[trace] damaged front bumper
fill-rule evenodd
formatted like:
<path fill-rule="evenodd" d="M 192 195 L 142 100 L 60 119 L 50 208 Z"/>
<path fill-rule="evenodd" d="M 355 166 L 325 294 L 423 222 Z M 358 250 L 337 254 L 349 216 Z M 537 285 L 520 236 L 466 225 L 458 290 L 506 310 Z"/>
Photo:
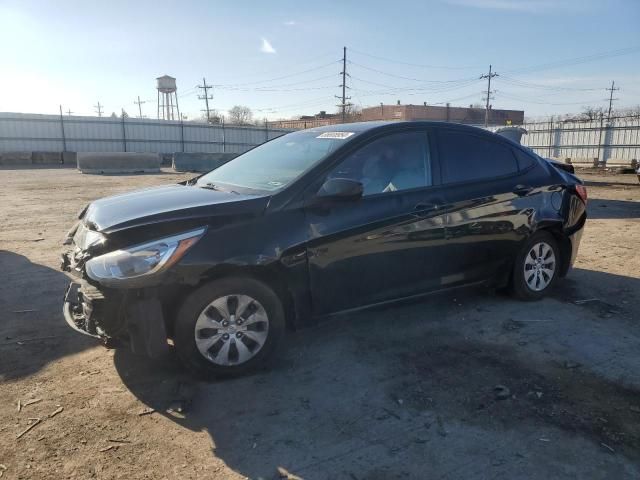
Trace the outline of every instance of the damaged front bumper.
<path fill-rule="evenodd" d="M 77 332 L 100 339 L 106 344 L 115 342 L 128 344 L 134 353 L 144 354 L 152 358 L 164 355 L 169 350 L 162 306 L 154 291 L 141 291 L 127 292 L 112 290 L 102 290 L 82 279 L 71 282 L 66 291 L 63 304 L 63 314 L 67 324 Z"/>
<path fill-rule="evenodd" d="M 87 335 L 97 338 L 106 338 L 100 335 L 98 327 L 92 319 L 92 314 L 93 303 L 86 300 L 85 293 L 81 291 L 81 283 L 71 282 L 68 287 L 64 296 L 63 311 L 64 318 L 69 326 L 78 332 Z"/>

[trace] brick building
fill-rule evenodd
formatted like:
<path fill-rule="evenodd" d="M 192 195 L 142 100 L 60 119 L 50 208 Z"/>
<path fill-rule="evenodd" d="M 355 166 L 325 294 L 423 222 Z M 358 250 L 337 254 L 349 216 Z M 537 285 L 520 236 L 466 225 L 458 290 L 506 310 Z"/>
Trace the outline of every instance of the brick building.
<path fill-rule="evenodd" d="M 306 115 L 302 116 L 297 119 L 283 120 L 279 120 L 267 122 L 270 128 L 304 129 L 341 123 L 341 114 L 327 114 L 326 111 L 321 111 L 317 114 L 313 115 Z"/>
<path fill-rule="evenodd" d="M 484 124 L 485 108 L 441 106 L 417 105 L 403 105 L 399 103 L 365 108 L 358 114 L 350 118 L 349 121 L 366 121 L 389 120 L 407 121 L 420 120 L 447 121 L 456 123 L 473 124 L 479 125 Z M 318 114 L 302 116 L 296 119 L 269 121 L 268 126 L 272 128 L 303 129 L 342 123 L 340 113 L 329 114 L 322 110 Z M 522 124 L 524 120 L 524 111 L 516 110 L 510 110 L 490 109 L 489 124 L 494 125 Z"/>
<path fill-rule="evenodd" d="M 484 108 L 443 106 L 417 105 L 403 105 L 401 103 L 362 108 L 361 121 L 390 120 L 399 120 L 404 121 L 421 120 L 444 121 L 469 124 L 483 124 L 485 116 Z M 516 110 L 510 110 L 490 109 L 489 125 L 521 124 L 524 120 L 524 111 Z"/>

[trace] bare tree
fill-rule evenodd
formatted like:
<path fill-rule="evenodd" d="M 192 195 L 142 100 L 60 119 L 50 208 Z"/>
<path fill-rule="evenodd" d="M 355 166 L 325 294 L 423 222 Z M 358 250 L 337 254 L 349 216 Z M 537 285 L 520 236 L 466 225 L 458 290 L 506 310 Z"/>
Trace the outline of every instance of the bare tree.
<path fill-rule="evenodd" d="M 199 117 L 199 121 L 205 122 L 206 123 L 208 122 L 212 124 L 217 124 L 221 123 L 221 116 L 218 110 L 214 109 L 210 109 L 209 112 L 209 118 L 207 118 L 206 112 L 203 112 L 201 116 Z"/>
<path fill-rule="evenodd" d="M 229 119 L 229 123 L 241 125 L 246 125 L 251 123 L 253 117 L 253 113 L 249 107 L 240 105 L 236 105 L 228 111 Z"/>
<path fill-rule="evenodd" d="M 612 116 L 621 117 L 640 117 L 640 105 L 635 105 L 637 106 L 626 107 L 615 109 Z"/>
<path fill-rule="evenodd" d="M 360 120 L 362 111 L 360 107 L 356 105 L 352 104 L 348 104 L 345 108 L 345 112 L 346 122 L 356 122 Z M 341 113 L 341 110 L 338 112 Z"/>
<path fill-rule="evenodd" d="M 584 106 L 581 115 L 583 119 L 591 120 L 595 120 L 599 118 L 604 112 L 602 107 Z"/>

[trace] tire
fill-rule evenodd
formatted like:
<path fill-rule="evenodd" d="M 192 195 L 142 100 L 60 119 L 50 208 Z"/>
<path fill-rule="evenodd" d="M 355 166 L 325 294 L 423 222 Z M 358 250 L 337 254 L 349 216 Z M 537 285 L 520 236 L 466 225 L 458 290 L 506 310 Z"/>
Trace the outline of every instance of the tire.
<path fill-rule="evenodd" d="M 178 312 L 175 327 L 174 342 L 177 353 L 184 365 L 199 376 L 209 379 L 242 375 L 260 368 L 266 367 L 284 333 L 285 325 L 285 317 L 282 303 L 276 293 L 264 283 L 249 277 L 233 277 L 213 281 L 202 286 L 193 292 L 186 298 Z M 234 309 L 236 314 L 232 316 Z"/>
<path fill-rule="evenodd" d="M 540 231 L 533 234 L 525 243 L 516 257 L 512 271 L 511 292 L 516 298 L 528 301 L 541 299 L 552 289 L 559 275 L 561 260 L 557 242 L 551 233 L 544 231 Z M 541 244 L 544 259 L 538 260 Z M 524 273 L 530 270 L 531 274 Z"/>

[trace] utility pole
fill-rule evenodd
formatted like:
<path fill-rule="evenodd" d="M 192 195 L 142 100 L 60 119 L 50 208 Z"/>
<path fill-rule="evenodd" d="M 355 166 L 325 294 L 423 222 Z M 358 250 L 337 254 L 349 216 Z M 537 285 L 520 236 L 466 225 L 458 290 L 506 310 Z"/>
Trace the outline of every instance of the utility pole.
<path fill-rule="evenodd" d="M 609 123 L 611 116 L 613 100 L 619 100 L 616 98 L 614 99 L 613 96 L 614 91 L 618 91 L 619 89 L 620 88 L 615 88 L 615 81 L 612 81 L 612 84 L 610 88 L 607 88 L 608 91 L 610 91 L 609 106 L 608 111 L 607 120 Z"/>
<path fill-rule="evenodd" d="M 67 114 L 68 112 L 68 116 L 71 116 L 73 112 L 69 109 L 68 108 Z"/>
<path fill-rule="evenodd" d="M 208 100 L 213 99 L 213 95 L 208 95 L 208 89 L 213 89 L 213 85 L 207 85 L 205 77 L 203 77 L 203 85 L 197 85 L 197 88 L 204 89 L 204 95 L 198 95 L 198 99 L 205 100 L 206 110 L 200 110 L 206 113 L 207 123 L 211 123 L 209 103 Z"/>
<path fill-rule="evenodd" d="M 342 104 L 338 105 L 341 109 L 342 124 L 346 122 L 346 108 L 352 104 L 346 102 L 352 98 L 350 97 L 346 97 L 346 89 L 350 87 L 346 87 L 346 78 L 348 75 L 346 69 L 346 53 L 347 49 L 345 45 L 343 48 L 343 68 L 340 73 L 342 76 L 342 82 L 340 86 L 342 89 L 342 96 L 335 96 L 336 98 L 341 99 L 341 103 Z"/>
<path fill-rule="evenodd" d="M 142 104 L 146 103 L 146 101 L 141 101 L 139 95 L 137 97 L 137 101 L 132 102 L 137 105 L 139 109 L 139 118 L 143 118 L 141 107 Z"/>
<path fill-rule="evenodd" d="M 494 72 L 492 74 L 492 65 L 490 65 L 489 72 L 488 74 L 484 74 L 479 77 L 481 79 L 488 79 L 488 83 L 486 99 L 485 115 L 485 119 L 484 126 L 487 127 L 489 122 L 489 111 L 491 96 L 491 79 L 499 75 Z"/>
<path fill-rule="evenodd" d="M 99 117 L 103 116 L 102 115 L 102 106 L 99 101 L 98 101 L 97 105 L 94 105 L 95 110 Z"/>

